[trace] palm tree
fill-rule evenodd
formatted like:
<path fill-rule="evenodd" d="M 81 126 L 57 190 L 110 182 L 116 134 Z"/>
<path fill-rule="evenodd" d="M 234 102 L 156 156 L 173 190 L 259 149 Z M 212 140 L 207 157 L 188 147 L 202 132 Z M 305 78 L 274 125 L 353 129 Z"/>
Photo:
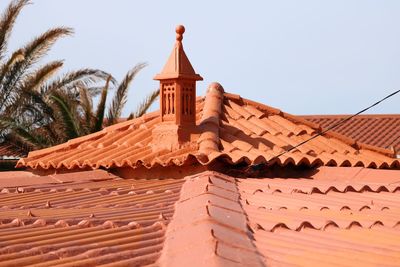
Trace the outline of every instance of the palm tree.
<path fill-rule="evenodd" d="M 29 150 L 52 146 L 66 141 L 70 139 L 100 130 L 105 126 L 115 123 L 119 120 L 123 107 L 126 102 L 128 89 L 130 84 L 138 72 L 146 65 L 138 64 L 128 73 L 120 84 L 109 74 L 103 71 L 95 69 L 83 69 L 67 73 L 59 77 L 54 77 L 55 73 L 62 67 L 64 61 L 54 61 L 37 67 L 39 61 L 44 57 L 58 39 L 73 34 L 72 29 L 63 27 L 51 29 L 36 38 L 7 57 L 7 46 L 12 29 L 19 14 L 23 7 L 30 3 L 30 0 L 14 0 L 8 6 L 4 13 L 0 18 L 0 138 L 6 138 L 17 145 L 22 145 Z M 131 114 L 130 118 L 143 114 L 155 100 L 158 95 L 157 89 L 147 97 L 137 111 Z M 116 87 L 116 92 L 108 111 L 107 118 L 104 119 L 106 110 L 105 106 L 110 84 Z M 92 99 L 100 94 L 100 100 L 94 112 Z M 106 85 L 102 87 L 97 86 L 100 81 L 106 81 Z"/>
<path fill-rule="evenodd" d="M 67 140 L 99 131 L 104 127 L 117 123 L 121 120 L 121 114 L 127 99 L 127 95 L 129 87 L 135 76 L 146 65 L 143 63 L 137 65 L 127 73 L 121 83 L 117 85 L 117 89 L 111 102 L 106 117 L 106 102 L 109 90 L 111 76 L 106 80 L 106 84 L 101 90 L 92 88 L 88 88 L 81 84 L 74 88 L 71 88 L 68 93 L 62 90 L 56 90 L 49 95 L 43 94 L 32 93 L 31 102 L 25 102 L 25 109 L 29 116 L 22 116 L 29 119 L 25 121 L 8 117 L 0 120 L 0 122 L 8 126 L 11 130 L 7 136 L 8 141 L 16 145 L 22 145 L 30 150 L 43 148 L 66 142 Z M 142 102 L 137 109 L 129 115 L 128 119 L 136 118 L 144 115 L 158 97 L 160 91 L 157 89 L 150 93 Z M 94 110 L 93 97 L 100 93 L 100 98 L 96 108 Z"/>

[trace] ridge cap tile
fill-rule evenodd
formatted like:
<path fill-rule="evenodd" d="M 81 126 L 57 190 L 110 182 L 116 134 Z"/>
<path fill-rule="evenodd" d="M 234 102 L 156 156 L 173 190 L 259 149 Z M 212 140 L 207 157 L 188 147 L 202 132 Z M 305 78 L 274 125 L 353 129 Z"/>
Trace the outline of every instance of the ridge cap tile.
<path fill-rule="evenodd" d="M 224 177 L 223 181 L 218 181 L 219 185 L 225 186 L 229 184 L 229 189 L 235 189 L 238 195 L 237 186 L 232 187 L 232 181 L 226 181 L 228 176 L 211 172 L 204 172 L 184 178 L 185 182 L 182 187 L 180 200 L 175 203 L 175 212 L 172 220 L 167 229 L 166 240 L 158 264 L 161 266 L 186 266 L 189 264 L 195 266 L 243 266 L 244 264 L 254 266 L 264 266 L 257 251 L 248 236 L 247 219 L 245 214 L 239 203 L 239 199 L 231 200 L 225 199 L 222 201 L 218 195 L 208 194 L 204 194 L 204 192 L 210 192 L 210 188 L 218 188 L 214 184 L 219 178 L 211 175 Z M 225 188 L 220 190 L 228 191 Z M 219 202 L 214 204 L 215 201 Z"/>

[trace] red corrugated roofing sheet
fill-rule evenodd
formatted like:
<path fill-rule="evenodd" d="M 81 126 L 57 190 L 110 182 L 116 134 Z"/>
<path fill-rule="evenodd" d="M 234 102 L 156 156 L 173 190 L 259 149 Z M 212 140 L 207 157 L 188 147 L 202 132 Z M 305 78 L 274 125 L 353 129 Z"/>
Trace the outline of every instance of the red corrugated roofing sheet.
<path fill-rule="evenodd" d="M 364 143 L 388 149 L 394 147 L 400 155 L 400 114 L 371 114 L 369 115 L 360 115 L 351 119 L 334 129 L 334 131 Z M 300 117 L 321 125 L 323 128 L 328 128 L 351 115 L 308 115 Z"/>
<path fill-rule="evenodd" d="M 250 164 L 266 163 L 270 165 L 277 164 L 285 166 L 289 164 L 315 166 L 323 165 L 334 166 L 361 166 L 377 168 L 398 168 L 400 164 L 398 160 L 389 157 L 390 151 L 357 143 L 352 140 L 334 133 L 328 133 L 318 137 L 292 151 L 277 158 L 275 156 L 315 135 L 320 131 L 319 126 L 273 108 L 230 94 L 224 94 L 216 90 L 209 90 L 206 97 L 197 99 L 197 134 L 193 134 L 190 142 L 178 149 L 172 151 L 167 149 L 158 150 L 152 138 L 152 131 L 156 125 L 160 124 L 159 112 L 155 112 L 136 119 L 117 124 L 94 134 L 71 140 L 61 145 L 42 150 L 31 152 L 28 157 L 20 160 L 18 165 L 32 168 L 55 169 L 96 168 L 130 167 L 135 168 L 143 166 L 150 168 L 157 166 L 186 165 L 191 164 L 195 161 L 204 165 L 208 165 L 216 161 L 223 161 L 229 164 L 245 163 Z"/>

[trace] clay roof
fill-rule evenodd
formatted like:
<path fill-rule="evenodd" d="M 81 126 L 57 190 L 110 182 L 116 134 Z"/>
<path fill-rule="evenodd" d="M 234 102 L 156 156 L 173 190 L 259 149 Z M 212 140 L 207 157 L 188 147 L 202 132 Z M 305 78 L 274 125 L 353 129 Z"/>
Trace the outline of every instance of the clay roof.
<path fill-rule="evenodd" d="M 390 149 L 393 147 L 400 155 L 400 114 L 371 114 L 367 115 L 359 115 L 346 122 L 334 129 L 334 131 L 354 139 L 360 142 L 375 146 L 378 146 L 386 149 Z M 320 124 L 322 127 L 327 128 L 337 123 L 343 119 L 348 117 L 350 115 L 305 115 L 301 117 L 312 122 Z"/>
<path fill-rule="evenodd" d="M 391 158 L 392 151 L 358 143 L 353 140 L 332 132 L 316 138 L 299 148 L 277 158 L 274 156 L 317 134 L 320 130 L 319 125 L 307 121 L 274 108 L 227 93 L 223 93 L 222 88 L 217 84 L 212 84 L 206 96 L 197 98 L 196 107 L 197 129 L 193 129 L 194 133 L 189 143 L 173 151 L 166 149 L 159 150 L 156 143 L 152 142 L 152 131 L 156 125 L 160 123 L 159 112 L 153 112 L 142 117 L 117 124 L 106 128 L 99 132 L 79 138 L 73 139 L 64 144 L 41 150 L 30 152 L 28 157 L 20 160 L 17 166 L 26 166 L 34 169 L 39 168 L 47 169 L 56 168 L 66 169 L 85 168 L 142 167 L 151 168 L 157 166 L 179 166 L 192 164 L 196 162 L 202 165 L 209 165 L 217 161 L 222 161 L 232 164 L 244 163 L 249 164 L 255 164 L 264 163 L 268 165 L 276 164 L 285 166 L 289 164 L 315 166 L 323 165 L 334 166 L 361 166 L 379 168 L 399 167 L 399 160 Z"/>
<path fill-rule="evenodd" d="M 334 132 L 317 135 L 323 131 L 319 125 L 262 104 L 225 92 L 219 84 L 211 84 L 205 97 L 198 97 L 194 106 L 195 85 L 193 81 L 198 79 L 183 50 L 181 42 L 184 28 L 178 27 L 175 48 L 164 70 L 156 79 L 164 80 L 162 85 L 168 105 L 165 114 L 177 120 L 162 120 L 158 111 L 139 118 L 119 123 L 94 134 L 74 139 L 57 146 L 29 153 L 28 157 L 20 160 L 18 165 L 29 167 L 29 171 L 0 173 L 0 266 L 21 266 L 25 265 L 46 266 L 234 266 L 350 266 L 356 263 L 363 266 L 398 266 L 400 262 L 400 171 L 387 169 L 400 167 L 400 162 L 393 157 L 393 151 L 362 144 Z M 188 115 L 191 119 L 190 123 L 177 123 L 179 115 Z M 214 171 L 199 171 L 203 169 L 223 170 L 225 174 Z M 249 177 L 260 168 L 257 178 Z M 144 171 L 147 179 L 138 179 Z M 298 147 L 305 139 L 310 141 Z M 181 98 L 185 105 L 178 105 Z M 179 170 L 175 173 L 166 171 Z"/>
<path fill-rule="evenodd" d="M 291 178 L 261 179 L 237 179 L 238 186 L 241 196 L 241 203 L 247 215 L 256 248 L 263 255 L 262 259 L 266 266 L 352 266 L 356 265 L 365 266 L 398 266 L 400 262 L 400 184 L 400 172 L 357 168 L 326 168 L 320 168 L 320 172 L 312 176 Z"/>
<path fill-rule="evenodd" d="M 3 188 L 0 195 L 1 245 L 0 266 L 10 264 L 31 264 L 36 263 L 40 266 L 55 266 L 68 263 L 77 266 L 108 264 L 149 264 L 157 262 L 160 266 L 187 266 L 191 261 L 200 262 L 202 266 L 239 266 L 245 264 L 254 266 L 275 265 L 315 265 L 324 266 L 341 264 L 350 266 L 356 257 L 363 266 L 384 263 L 392 267 L 399 263 L 399 208 L 400 175 L 398 171 L 375 170 L 359 168 L 336 168 L 323 168 L 311 177 L 251 179 L 235 178 L 215 172 L 207 172 L 177 180 L 145 180 L 121 179 L 101 171 L 54 175 L 53 179 L 58 179 L 57 183 L 43 176 L 43 184 Z M 356 248 L 356 252 L 348 254 L 348 250 Z M 89 175 L 87 179 L 77 179 Z"/>
<path fill-rule="evenodd" d="M 400 261 L 400 208 L 400 172 L 393 170 L 379 170 L 360 168 L 320 167 L 317 171 L 297 173 L 297 177 L 236 178 L 216 172 L 208 171 L 179 179 L 123 179 L 101 170 L 49 175 L 40 177 L 28 172 L 14 172 L 0 173 L 0 266 L 37 264 L 41 266 L 94 266 L 111 264 L 123 266 L 129 265 L 186 266 L 194 262 L 201 266 L 316 266 L 353 265 L 355 258 L 362 266 L 375 266 L 383 263 L 387 266 L 397 266 Z"/>
<path fill-rule="evenodd" d="M 161 180 L 129 180 L 121 179 L 104 171 L 102 170 L 85 172 L 39 176 L 26 172 L 0 173 L 0 266 L 22 266 L 36 264 L 36 266 L 96 266 L 103 264 L 147 265 L 156 262 L 162 249 L 166 228 L 174 211 L 174 203 L 179 197 L 179 192 L 184 180 L 165 179 Z"/>

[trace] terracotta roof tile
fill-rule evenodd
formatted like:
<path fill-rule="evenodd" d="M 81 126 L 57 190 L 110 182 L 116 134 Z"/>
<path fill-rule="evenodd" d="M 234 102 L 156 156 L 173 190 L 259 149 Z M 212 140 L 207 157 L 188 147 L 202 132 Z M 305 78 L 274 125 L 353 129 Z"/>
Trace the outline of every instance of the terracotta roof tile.
<path fill-rule="evenodd" d="M 351 119 L 352 120 L 347 121 L 333 130 L 339 133 L 354 139 L 360 142 L 388 149 L 395 148 L 398 153 L 400 153 L 400 114 L 383 114 L 375 115 L 371 114 L 369 115 L 360 115 Z M 350 115 L 305 115 L 300 117 L 321 125 L 322 127 L 327 128 L 339 122 L 343 119 L 348 117 Z"/>
<path fill-rule="evenodd" d="M 187 179 L 182 189 L 180 200 L 176 204 L 174 217 L 167 229 L 165 245 L 160 260 L 161 266 L 187 266 L 191 265 L 204 266 L 263 266 L 258 254 L 249 236 L 246 217 L 239 201 L 239 195 L 234 178 L 214 172 L 207 172 L 185 178 Z"/>
<path fill-rule="evenodd" d="M 237 164 L 243 162 L 250 164 L 257 164 L 261 163 L 285 165 L 289 164 L 319 166 L 317 165 L 340 166 L 362 166 L 376 168 L 398 168 L 400 164 L 398 160 L 388 157 L 393 151 L 360 144 L 351 139 L 332 132 L 316 138 L 304 145 L 278 158 L 275 156 L 320 132 L 319 126 L 295 116 L 280 111 L 271 107 L 230 94 L 224 93 L 222 87 L 218 84 L 211 84 L 206 97 L 197 99 L 197 124 L 198 132 L 192 135 L 190 142 L 172 151 L 167 149 L 157 149 L 157 143 L 153 143 L 152 134 L 154 127 L 160 123 L 159 112 L 154 112 L 143 117 L 114 125 L 94 134 L 71 140 L 66 143 L 47 149 L 31 152 L 28 157 L 20 160 L 17 166 L 26 166 L 32 168 L 52 169 L 97 168 L 129 167 L 136 168 L 143 166 L 147 168 L 158 166 L 188 165 L 192 164 L 194 160 L 203 165 L 208 165 L 216 161 L 222 160 L 229 164 Z"/>
<path fill-rule="evenodd" d="M 43 176 L 43 184 L 35 182 L 36 175 L 31 174 L 32 183 L 21 186 L 20 180 L 28 172 L 14 172 L 2 173 L 0 179 L 15 178 L 14 184 L 0 190 L 0 266 L 35 264 L 39 266 L 63 266 L 132 265 L 185 266 L 196 263 L 202 266 L 267 266 L 272 265 L 325 266 L 352 265 L 356 257 L 363 266 L 374 266 L 384 263 L 389 266 L 397 266 L 399 261 L 400 200 L 397 195 L 400 191 L 400 172 L 395 170 L 378 170 L 362 168 L 321 167 L 309 175 L 299 178 L 235 178 L 215 172 L 204 172 L 181 179 L 148 180 L 122 179 L 101 170 Z"/>
<path fill-rule="evenodd" d="M 400 171 L 387 171 L 358 168 L 332 168 L 326 167 L 319 169 L 318 173 L 310 177 L 300 178 L 291 178 L 237 179 L 238 186 L 241 196 L 241 203 L 248 217 L 257 249 L 264 257 L 264 263 L 268 266 L 339 266 L 354 266 L 354 259 L 361 266 L 376 266 L 380 265 L 397 266 L 400 262 L 400 248 L 399 244 L 400 228 L 400 196 Z"/>
<path fill-rule="evenodd" d="M 6 188 L 0 189 L 0 266 L 19 266 L 35 264 L 35 266 L 96 266 L 104 264 L 147 265 L 155 263 L 159 257 L 163 246 L 166 228 L 174 212 L 174 204 L 179 198 L 179 193 L 184 180 L 167 179 L 163 180 L 124 180 L 100 171 L 52 175 L 41 177 L 33 175 L 25 176 L 25 186 L 21 181 L 26 172 L 1 173 L 0 181 L 6 179 L 5 177 L 14 178 L 13 183 L 9 182 Z M 40 185 L 35 179 L 43 181 Z"/>

